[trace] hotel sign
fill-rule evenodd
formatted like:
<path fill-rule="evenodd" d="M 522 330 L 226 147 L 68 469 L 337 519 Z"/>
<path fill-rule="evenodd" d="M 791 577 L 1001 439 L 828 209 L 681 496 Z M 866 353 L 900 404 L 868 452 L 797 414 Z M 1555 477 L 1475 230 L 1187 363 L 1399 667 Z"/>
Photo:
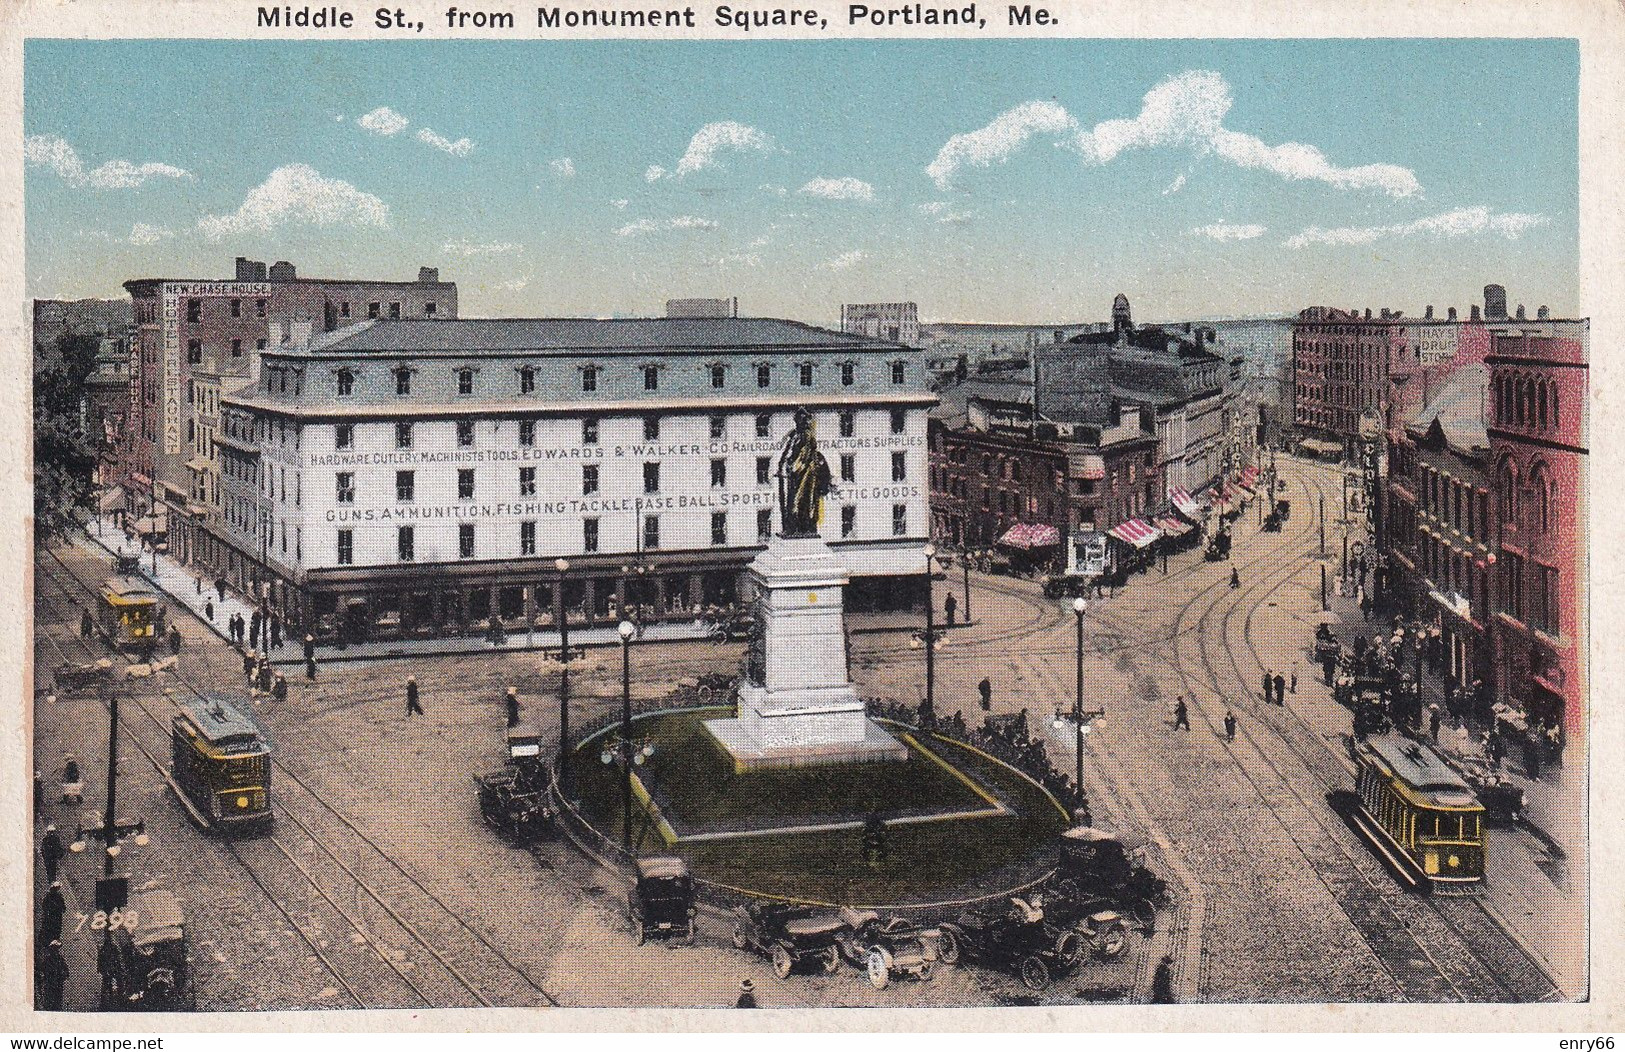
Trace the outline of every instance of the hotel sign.
<path fill-rule="evenodd" d="M 161 289 L 161 316 L 163 371 L 162 412 L 163 448 L 165 455 L 179 455 L 182 451 L 182 367 L 180 337 L 181 300 L 208 297 L 262 298 L 271 296 L 270 283 L 221 282 L 165 282 Z"/>

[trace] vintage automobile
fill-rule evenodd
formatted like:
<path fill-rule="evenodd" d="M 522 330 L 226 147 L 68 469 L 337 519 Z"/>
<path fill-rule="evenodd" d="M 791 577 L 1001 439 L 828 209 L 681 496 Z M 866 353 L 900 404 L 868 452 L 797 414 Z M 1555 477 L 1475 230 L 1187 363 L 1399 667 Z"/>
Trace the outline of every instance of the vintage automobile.
<path fill-rule="evenodd" d="M 1265 532 L 1280 532 L 1282 528 L 1282 518 L 1278 512 L 1271 512 L 1264 517 L 1261 528 Z"/>
<path fill-rule="evenodd" d="M 521 844 L 547 836 L 552 832 L 555 811 L 547 797 L 550 775 L 541 753 L 541 741 L 539 735 L 521 728 L 510 728 L 507 734 L 508 762 L 500 771 L 475 776 L 482 819 L 495 830 Z"/>
<path fill-rule="evenodd" d="M 1488 816 L 1512 822 L 1521 821 L 1526 805 L 1525 792 L 1481 756 L 1456 757 L 1452 764 L 1475 793 Z"/>
<path fill-rule="evenodd" d="M 1231 538 L 1228 531 L 1222 530 L 1213 535 L 1209 540 L 1204 556 L 1206 561 L 1219 561 L 1228 557 L 1231 549 Z"/>
<path fill-rule="evenodd" d="M 130 895 L 118 928 L 110 933 L 114 950 L 113 1003 L 103 1006 L 110 1009 L 174 1011 L 191 1007 L 190 965 L 184 911 L 174 894 L 162 888 Z"/>
<path fill-rule="evenodd" d="M 836 938 L 841 956 L 864 970 L 872 986 L 877 990 L 884 990 L 895 977 L 905 976 L 924 982 L 931 979 L 938 956 L 939 931 L 934 928 L 923 928 L 914 921 L 896 915 L 883 919 L 875 911 L 843 906 L 838 915 L 845 928 Z"/>
<path fill-rule="evenodd" d="M 1277 499 L 1274 506 L 1276 512 L 1283 522 L 1290 519 L 1291 503 L 1290 499 Z M 1284 488 L 1284 483 L 1278 483 L 1278 488 Z"/>
<path fill-rule="evenodd" d="M 635 885 L 628 893 L 628 914 L 631 928 L 638 944 L 642 946 L 650 935 L 656 934 L 679 938 L 685 942 L 692 942 L 696 933 L 696 908 L 694 883 L 686 865 L 681 859 L 671 856 L 650 856 L 637 860 Z"/>
<path fill-rule="evenodd" d="M 1104 960 L 1120 956 L 1129 947 L 1130 935 L 1128 922 L 1120 911 L 1105 906 L 1105 897 L 1094 897 L 1074 899 L 1061 895 L 1052 895 L 1045 900 L 1046 922 L 1059 929 L 1072 931 L 1078 936 L 1082 951 Z"/>
<path fill-rule="evenodd" d="M 1030 899 L 1011 898 L 1009 910 L 1000 914 L 964 913 L 954 922 L 941 924 L 940 958 L 946 964 L 977 963 L 1015 975 L 1029 990 L 1042 991 L 1057 977 L 1074 968 L 1081 958 L 1083 950 L 1078 934 L 1070 930 L 1059 931 L 1046 921 L 1041 896 Z"/>
<path fill-rule="evenodd" d="M 1046 575 L 1043 579 L 1043 593 L 1048 598 L 1055 599 L 1060 598 L 1091 597 L 1097 593 L 1096 577 L 1081 574 L 1064 572 Z"/>
<path fill-rule="evenodd" d="M 840 961 L 840 951 L 837 940 L 846 927 L 840 917 L 829 912 L 777 902 L 753 902 L 736 910 L 736 921 L 732 939 L 735 949 L 750 949 L 769 958 L 776 976 L 781 979 L 788 977 L 795 967 L 805 962 L 815 965 L 827 974 L 835 971 Z"/>
<path fill-rule="evenodd" d="M 1166 882 L 1147 867 L 1144 846 L 1126 840 L 1114 832 L 1094 826 L 1076 826 L 1060 836 L 1060 862 L 1047 888 L 1052 897 L 1095 911 L 1109 909 L 1129 915 L 1141 931 L 1148 935 L 1154 933 L 1157 910 L 1170 900 Z"/>

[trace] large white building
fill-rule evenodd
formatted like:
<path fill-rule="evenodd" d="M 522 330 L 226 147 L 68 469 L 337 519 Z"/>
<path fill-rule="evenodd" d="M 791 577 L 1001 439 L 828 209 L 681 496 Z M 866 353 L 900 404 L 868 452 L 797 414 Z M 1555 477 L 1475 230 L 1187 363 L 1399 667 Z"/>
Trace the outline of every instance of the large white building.
<path fill-rule="evenodd" d="M 634 604 L 648 616 L 682 617 L 737 601 L 737 574 L 777 529 L 777 456 L 797 406 L 810 409 L 835 483 L 821 531 L 853 576 L 851 606 L 907 602 L 922 572 L 929 525 L 925 416 L 935 397 L 926 389 L 921 352 L 892 343 L 768 319 L 505 320 L 372 320 L 265 353 L 257 386 L 222 399 L 223 490 L 232 545 L 272 581 L 271 600 L 289 622 L 351 637 L 460 630 L 498 614 L 509 624 L 550 623 L 566 606 L 573 623 L 609 621 Z M 571 563 L 560 590 L 559 557 Z"/>

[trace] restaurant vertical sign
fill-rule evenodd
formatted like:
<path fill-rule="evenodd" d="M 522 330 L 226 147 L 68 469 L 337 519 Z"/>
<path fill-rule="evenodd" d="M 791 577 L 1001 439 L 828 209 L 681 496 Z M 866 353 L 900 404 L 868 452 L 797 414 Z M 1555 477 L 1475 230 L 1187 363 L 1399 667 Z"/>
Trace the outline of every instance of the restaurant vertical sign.
<path fill-rule="evenodd" d="M 163 412 L 164 454 L 177 455 L 182 451 L 181 430 L 181 374 L 179 312 L 181 285 L 165 282 L 162 294 Z"/>

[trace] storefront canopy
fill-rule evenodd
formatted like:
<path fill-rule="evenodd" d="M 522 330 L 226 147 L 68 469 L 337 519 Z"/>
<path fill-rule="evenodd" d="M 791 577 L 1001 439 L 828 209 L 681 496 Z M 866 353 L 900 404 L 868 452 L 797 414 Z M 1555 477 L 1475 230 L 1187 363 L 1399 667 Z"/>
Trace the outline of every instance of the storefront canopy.
<path fill-rule="evenodd" d="M 98 509 L 103 513 L 123 509 L 125 502 L 125 493 L 122 487 L 115 486 L 103 491 L 98 500 Z"/>
<path fill-rule="evenodd" d="M 1060 543 L 1060 533 L 1056 528 L 1047 524 L 1032 524 L 1017 522 L 998 539 L 999 545 L 1025 550 L 1054 546 Z"/>
<path fill-rule="evenodd" d="M 1180 487 L 1175 487 L 1169 491 L 1169 499 L 1175 509 L 1193 522 L 1199 522 L 1203 517 L 1203 509 L 1200 503 L 1186 490 Z"/>
<path fill-rule="evenodd" d="M 1194 527 L 1171 515 L 1157 518 L 1153 521 L 1156 528 L 1169 538 L 1179 538 L 1189 533 Z"/>
<path fill-rule="evenodd" d="M 1161 537 L 1160 531 L 1142 519 L 1131 519 L 1111 528 L 1108 532 L 1111 536 L 1137 549 L 1146 548 Z"/>

